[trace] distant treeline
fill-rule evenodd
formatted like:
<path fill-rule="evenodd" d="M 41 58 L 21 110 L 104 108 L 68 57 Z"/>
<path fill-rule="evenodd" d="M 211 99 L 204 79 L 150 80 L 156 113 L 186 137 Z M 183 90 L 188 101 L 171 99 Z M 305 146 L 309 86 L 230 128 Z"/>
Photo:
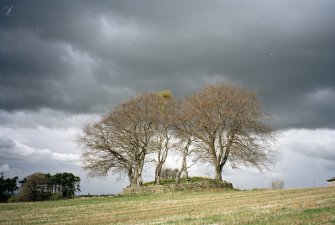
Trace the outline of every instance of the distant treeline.
<path fill-rule="evenodd" d="M 17 186 L 18 178 L 17 176 L 13 178 L 4 178 L 4 175 L 1 171 L 0 176 L 0 202 L 5 202 L 20 188 Z"/>
<path fill-rule="evenodd" d="M 41 201 L 48 200 L 65 199 L 74 198 L 75 192 L 80 190 L 80 177 L 75 176 L 71 173 L 63 172 L 65 173 L 57 173 L 53 175 L 49 174 L 39 173 L 35 173 L 30 175 L 26 177 L 22 180 L 18 182 L 18 177 L 10 178 L 4 178 L 4 174 L 1 172 L 0 181 L 0 202 L 33 201 Z"/>

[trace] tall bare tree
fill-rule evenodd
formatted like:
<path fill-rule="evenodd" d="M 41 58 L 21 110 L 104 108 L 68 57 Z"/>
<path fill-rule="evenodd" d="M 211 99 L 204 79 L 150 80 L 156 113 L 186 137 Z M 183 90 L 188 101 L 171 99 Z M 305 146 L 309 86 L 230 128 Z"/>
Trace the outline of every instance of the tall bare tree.
<path fill-rule="evenodd" d="M 180 169 L 177 174 L 176 179 L 176 183 L 180 183 L 180 179 L 183 172 L 185 177 L 188 177 L 188 169 L 196 163 L 199 159 L 199 157 L 194 155 L 196 149 L 194 147 L 196 140 L 197 139 L 193 137 L 190 132 L 192 127 L 189 125 L 191 125 L 191 121 L 180 109 L 180 102 L 178 105 L 178 110 L 176 110 L 175 117 L 175 124 L 174 128 L 176 132 L 176 138 L 179 139 L 176 150 L 181 156 L 181 165 Z M 188 160 L 191 156 L 193 156 L 193 160 L 191 164 L 187 164 Z"/>
<path fill-rule="evenodd" d="M 269 144 L 273 137 L 271 129 L 265 122 L 267 118 L 261 111 L 261 106 L 259 97 L 257 93 L 238 87 L 228 83 L 219 83 L 221 84 L 211 85 L 206 87 L 202 90 L 185 99 L 181 106 L 181 113 L 187 122 L 187 127 L 180 126 L 179 129 L 183 129 L 183 134 L 193 138 L 196 140 L 195 148 L 196 147 L 198 156 L 202 159 L 212 163 L 215 169 L 215 178 L 222 181 L 222 173 L 224 165 L 229 161 L 232 166 L 236 166 L 242 163 L 247 166 L 263 167 L 271 158 L 271 148 L 269 148 Z"/>
<path fill-rule="evenodd" d="M 196 160 L 195 160 L 190 164 L 187 163 L 187 159 L 190 158 L 191 154 L 194 153 L 194 149 L 192 149 L 192 145 L 193 141 L 191 137 L 188 138 L 180 140 L 178 148 L 177 148 L 179 152 L 181 155 L 182 160 L 181 161 L 181 166 L 179 170 L 178 171 L 176 178 L 176 183 L 180 183 L 181 176 L 184 172 L 184 175 L 187 179 L 188 175 L 188 169 L 198 161 Z"/>
<path fill-rule="evenodd" d="M 152 149 L 150 145 L 157 129 L 157 113 L 153 110 L 156 106 L 157 94 L 142 94 L 124 103 L 119 105 L 99 122 L 87 126 L 84 130 L 84 134 L 79 137 L 79 142 L 83 145 L 84 149 L 82 156 L 86 169 L 94 176 L 105 176 L 109 172 L 119 172 L 127 175 L 131 186 L 138 185 L 142 185 L 142 172 L 146 157 Z"/>
<path fill-rule="evenodd" d="M 165 90 L 167 91 L 162 91 L 157 94 L 156 103 L 152 111 L 156 113 L 158 118 L 157 123 L 156 129 L 156 134 L 153 139 L 154 147 L 153 151 L 157 154 L 156 162 L 155 175 L 155 184 L 161 184 L 161 175 L 163 166 L 167 158 L 169 150 L 173 147 L 174 128 L 174 124 L 175 112 L 176 104 L 173 98 L 172 94 L 170 90 Z"/>

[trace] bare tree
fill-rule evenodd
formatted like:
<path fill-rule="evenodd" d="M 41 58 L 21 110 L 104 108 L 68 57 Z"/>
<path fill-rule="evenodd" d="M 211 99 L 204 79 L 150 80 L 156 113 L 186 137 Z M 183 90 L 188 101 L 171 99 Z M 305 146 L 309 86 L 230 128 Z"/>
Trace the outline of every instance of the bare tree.
<path fill-rule="evenodd" d="M 179 170 L 178 171 L 176 178 L 176 183 L 180 183 L 180 180 L 182 175 L 182 173 L 184 177 L 188 178 L 188 169 L 198 162 L 199 158 L 196 154 L 195 156 L 195 148 L 193 148 L 192 143 L 194 143 L 195 142 L 191 139 L 193 138 L 185 138 L 187 139 L 182 139 L 180 140 L 178 148 L 177 148 L 181 156 L 181 166 Z M 189 159 L 192 158 L 192 163 L 188 164 L 188 159 Z M 193 157 L 193 158 L 191 157 L 192 155 Z"/>
<path fill-rule="evenodd" d="M 181 105 L 181 114 L 187 122 L 187 126 L 179 126 L 183 134 L 196 140 L 195 147 L 197 150 L 197 154 L 200 158 L 213 164 L 216 173 L 215 178 L 222 181 L 222 173 L 224 165 L 229 161 L 233 168 L 242 163 L 247 166 L 254 166 L 259 168 L 271 160 L 271 150 L 268 145 L 272 139 L 272 135 L 271 128 L 265 124 L 266 116 L 261 112 L 259 96 L 254 92 L 226 83 L 219 83 L 221 84 L 211 85 L 206 87 L 202 90 L 185 99 Z"/>
<path fill-rule="evenodd" d="M 155 104 L 153 104 L 154 108 L 152 110 L 156 115 L 158 119 L 156 128 L 156 133 L 153 139 L 153 143 L 154 147 L 153 151 L 157 154 L 156 166 L 155 171 L 155 184 L 161 184 L 161 175 L 163 166 L 167 158 L 169 150 L 171 149 L 173 144 L 172 141 L 174 134 L 174 122 L 175 110 L 176 104 L 173 98 L 171 91 L 167 90 L 158 93 Z"/>
<path fill-rule="evenodd" d="M 164 179 L 176 179 L 177 175 L 179 171 L 177 168 L 173 169 L 169 168 L 162 168 L 161 174 L 161 178 Z"/>
<path fill-rule="evenodd" d="M 181 110 L 177 110 L 176 114 L 175 115 L 175 124 L 174 128 L 176 132 L 176 136 L 179 140 L 179 141 L 176 148 L 182 159 L 181 166 L 180 170 L 178 171 L 176 179 L 176 183 L 180 183 L 180 179 L 183 172 L 185 177 L 188 177 L 188 169 L 196 163 L 199 159 L 199 157 L 194 155 L 195 151 L 194 145 L 196 140 L 193 136 L 190 135 L 190 128 L 191 130 L 190 123 L 191 121 L 183 114 Z M 191 155 L 193 155 L 193 159 L 192 163 L 188 165 L 187 162 Z"/>
<path fill-rule="evenodd" d="M 270 188 L 273 190 L 277 190 L 285 188 L 284 187 L 284 181 L 282 180 L 273 180 L 270 184 Z"/>
<path fill-rule="evenodd" d="M 79 143 L 83 144 L 84 150 L 82 157 L 85 167 L 91 176 L 105 176 L 110 172 L 127 174 L 131 186 L 136 185 L 142 185 L 142 172 L 145 160 L 151 149 L 150 144 L 157 129 L 157 113 L 153 109 L 157 98 L 157 94 L 142 94 L 124 103 L 119 105 L 99 122 L 87 126 L 84 130 L 84 134 L 79 137 Z"/>

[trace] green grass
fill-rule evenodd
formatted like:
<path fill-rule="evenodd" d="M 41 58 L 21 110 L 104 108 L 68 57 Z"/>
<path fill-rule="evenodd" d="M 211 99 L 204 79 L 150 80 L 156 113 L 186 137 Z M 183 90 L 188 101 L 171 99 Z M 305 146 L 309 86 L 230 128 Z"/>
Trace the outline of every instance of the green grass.
<path fill-rule="evenodd" d="M 312 189 L 277 190 L 231 191 L 218 191 L 180 192 L 159 194 L 115 197 L 89 198 L 43 202 L 23 203 L 14 203 L 0 204 L 0 224 L 119 224 L 316 224 L 335 224 L 335 188 L 317 188 Z"/>

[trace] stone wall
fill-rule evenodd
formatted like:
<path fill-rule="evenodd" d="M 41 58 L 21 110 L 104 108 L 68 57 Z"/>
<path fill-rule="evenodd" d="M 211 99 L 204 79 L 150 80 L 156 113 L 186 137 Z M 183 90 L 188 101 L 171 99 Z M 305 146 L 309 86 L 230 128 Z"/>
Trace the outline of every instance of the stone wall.
<path fill-rule="evenodd" d="M 160 185 L 137 186 L 124 188 L 121 195 L 138 194 L 159 193 L 171 192 L 180 191 L 196 191 L 212 189 L 232 189 L 233 187 L 232 183 L 230 183 L 226 181 L 220 182 L 210 179 L 206 180 L 200 181 L 197 182 L 187 183 L 183 183 L 177 184 L 175 183 Z"/>

